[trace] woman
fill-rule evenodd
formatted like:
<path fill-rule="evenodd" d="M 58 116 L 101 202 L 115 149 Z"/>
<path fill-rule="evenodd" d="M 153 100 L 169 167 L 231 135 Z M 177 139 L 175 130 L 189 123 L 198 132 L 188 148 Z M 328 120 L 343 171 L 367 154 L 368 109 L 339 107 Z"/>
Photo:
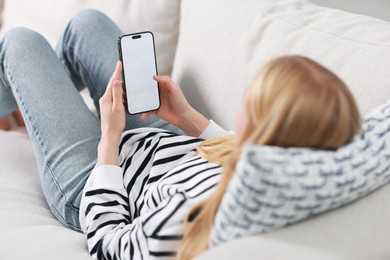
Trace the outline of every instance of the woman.
<path fill-rule="evenodd" d="M 275 59 L 260 71 L 247 91 L 245 100 L 237 121 L 237 140 L 215 123 L 207 119 L 189 105 L 179 87 L 168 76 L 156 76 L 155 80 L 160 84 L 161 106 L 156 112 L 134 116 L 127 115 L 122 102 L 121 63 L 117 61 L 116 38 L 122 32 L 106 17 L 97 11 L 82 11 L 71 21 L 59 43 L 56 54 L 40 35 L 25 29 L 15 29 L 6 35 L 0 46 L 1 70 L 0 117 L 7 115 L 17 108 L 21 109 L 35 152 L 45 196 L 54 215 L 65 225 L 75 230 L 82 230 L 87 234 L 89 251 L 96 258 L 136 259 L 166 257 L 189 259 L 206 249 L 216 211 L 232 174 L 242 147 L 249 142 L 271 145 L 313 147 L 331 149 L 338 147 L 356 135 L 360 124 L 358 110 L 350 92 L 335 75 L 309 59 L 298 56 L 289 56 Z M 100 122 L 87 108 L 78 92 L 84 86 L 88 87 L 100 115 Z M 107 81 L 116 62 L 115 73 Z"/>

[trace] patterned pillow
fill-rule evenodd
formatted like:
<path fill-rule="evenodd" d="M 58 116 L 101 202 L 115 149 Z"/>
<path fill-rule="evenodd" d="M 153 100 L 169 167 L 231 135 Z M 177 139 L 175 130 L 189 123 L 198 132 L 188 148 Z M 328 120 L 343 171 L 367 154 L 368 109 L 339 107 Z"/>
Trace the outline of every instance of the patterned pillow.
<path fill-rule="evenodd" d="M 314 214 L 321 213 L 353 201 L 364 196 L 390 181 L 390 100 L 388 102 L 379 106 L 364 117 L 362 132 L 349 143 L 335 151 L 318 150 L 303 148 L 284 148 L 249 144 L 243 152 L 216 216 L 215 223 L 210 242 L 210 246 L 214 246 L 238 237 L 263 233 L 282 227 L 306 218 Z"/>

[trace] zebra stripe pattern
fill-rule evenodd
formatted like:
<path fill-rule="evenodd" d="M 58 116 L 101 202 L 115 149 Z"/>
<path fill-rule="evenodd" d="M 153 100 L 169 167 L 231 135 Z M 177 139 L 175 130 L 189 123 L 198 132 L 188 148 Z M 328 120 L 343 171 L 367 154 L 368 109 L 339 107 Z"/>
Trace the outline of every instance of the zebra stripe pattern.
<path fill-rule="evenodd" d="M 197 156 L 195 150 L 202 140 L 186 136 L 180 136 L 161 130 L 149 128 L 144 128 L 130 131 L 124 134 L 120 147 L 120 165 L 123 171 L 123 175 L 118 186 L 107 185 L 93 186 L 86 189 L 82 203 L 87 204 L 85 215 L 87 225 L 86 230 L 88 241 L 88 245 L 91 255 L 99 259 L 172 259 L 175 255 L 183 233 L 183 220 L 185 215 L 193 205 L 209 196 L 213 189 L 219 181 L 221 169 L 218 165 L 209 163 L 201 157 Z"/>

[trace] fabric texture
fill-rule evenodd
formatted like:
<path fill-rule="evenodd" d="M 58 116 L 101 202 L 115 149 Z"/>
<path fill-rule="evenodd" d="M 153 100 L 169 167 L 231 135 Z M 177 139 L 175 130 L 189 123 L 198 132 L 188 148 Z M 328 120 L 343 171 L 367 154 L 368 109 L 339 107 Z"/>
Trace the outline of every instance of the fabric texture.
<path fill-rule="evenodd" d="M 31 143 L 25 132 L 6 132 L 0 131 L 0 156 L 1 160 L 0 165 L 0 224 L 0 250 L 2 257 L 12 260 L 25 259 L 42 259 L 46 260 L 55 259 L 92 259 L 87 250 L 87 243 L 83 234 L 73 231 L 63 225 L 55 219 L 50 210 L 44 197 Z"/>
<path fill-rule="evenodd" d="M 90 8 L 96 9 L 102 11 L 117 23 L 124 33 L 138 32 L 143 31 L 152 31 L 155 35 L 158 70 L 159 74 L 170 75 L 172 69 L 179 31 L 180 9 L 180 0 L 163 1 L 155 0 L 151 1 L 135 0 L 115 0 L 115 3 L 109 0 L 71 0 L 61 1 L 39 0 L 35 1 L 21 0 L 4 0 L 4 8 L 3 17 L 4 21 L 1 32 L 2 35 L 10 29 L 16 26 L 24 26 L 37 31 L 47 38 L 51 45 L 55 46 L 60 36 L 64 30 L 69 20 L 79 11 L 83 9 Z"/>
<path fill-rule="evenodd" d="M 217 122 L 226 129 L 234 129 L 235 116 L 240 106 L 244 91 L 250 83 L 257 69 L 270 59 L 283 54 L 299 54 L 312 58 L 333 71 L 343 79 L 354 95 L 362 113 L 365 113 L 387 100 L 390 96 L 390 79 L 387 75 L 390 64 L 390 23 L 369 17 L 352 14 L 338 10 L 318 6 L 304 0 L 286 0 L 280 1 L 264 0 L 183 0 L 179 39 L 172 76 L 183 89 L 186 95 L 197 109 Z"/>
<path fill-rule="evenodd" d="M 217 214 L 211 240 L 211 247 L 239 237 L 258 234 L 273 230 L 340 206 L 364 196 L 390 181 L 390 100 L 365 116 L 362 131 L 358 136 L 348 143 L 335 151 L 316 150 L 304 148 L 283 148 L 251 144 L 246 147 L 241 156 L 231 181 L 224 196 Z"/>
<path fill-rule="evenodd" d="M 88 109 L 78 91 L 77 87 L 87 86 L 96 104 L 103 95 L 117 60 L 116 37 L 121 30 L 106 16 L 97 10 L 85 10 L 78 13 L 71 21 L 58 48 L 58 57 L 44 38 L 39 34 L 31 30 L 23 28 L 16 28 L 9 31 L 2 40 L 0 44 L 0 58 L 2 62 L 0 68 L 0 117 L 7 115 L 19 107 L 22 114 L 34 149 L 41 178 L 42 188 L 49 206 L 58 220 L 72 229 L 80 231 L 79 218 L 79 207 L 83 188 L 89 175 L 96 163 L 98 145 L 100 138 L 100 121 Z M 140 120 L 138 115 L 132 115 L 126 114 L 126 130 L 145 126 L 166 129 L 177 134 L 183 131 L 152 115 L 145 120 Z M 34 71 L 30 68 L 39 68 Z"/>
<path fill-rule="evenodd" d="M 179 246 L 183 233 L 183 219 L 191 207 L 208 197 L 220 180 L 221 165 L 208 162 L 196 153 L 196 149 L 203 139 L 179 135 L 158 129 L 150 128 L 141 128 L 128 131 L 123 134 L 120 146 L 119 166 L 97 166 L 90 176 L 85 187 L 80 209 L 80 221 L 88 239 L 88 247 L 91 255 L 98 259 L 173 259 Z"/>
<path fill-rule="evenodd" d="M 316 6 L 304 1 L 274 1 L 262 0 L 250 1 L 182 0 L 181 34 L 174 75 L 184 89 L 192 104 L 224 126 L 232 130 L 235 113 L 245 88 L 258 65 L 277 55 L 285 53 L 299 53 L 317 59 L 341 75 L 352 89 L 363 112 L 389 98 L 388 77 L 389 59 L 388 55 L 389 23 L 372 18 Z M 197 259 L 286 259 L 319 259 L 317 249 L 333 260 L 337 254 L 343 259 L 388 259 L 390 255 L 388 243 L 390 239 L 390 207 L 390 185 L 384 187 L 355 202 L 287 227 L 245 240 L 237 240 L 217 247 Z M 51 214 L 44 199 L 30 141 L 25 133 L 0 132 L 0 222 L 0 252 L 6 259 L 90 259 L 84 235 L 63 227 Z M 108 14 L 124 29 L 127 19 L 136 19 L 134 15 L 129 15 L 129 1 L 123 0 L 110 1 L 102 0 L 69 0 L 53 1 L 5 0 L 4 30 L 20 24 L 37 30 L 49 38 L 53 46 L 70 18 L 79 10 L 85 7 L 86 2 L 102 5 L 98 9 Z M 179 9 L 178 1 L 154 1 L 139 1 L 139 6 L 145 6 L 149 10 L 159 5 L 159 16 L 138 10 L 135 4 L 130 13 L 140 12 L 147 21 L 138 20 L 144 25 L 151 24 L 166 29 L 163 46 L 157 45 L 157 53 L 173 47 L 170 41 L 165 42 L 179 27 Z M 164 24 L 164 18 L 170 19 L 172 28 Z M 164 65 L 159 65 L 163 58 L 158 58 L 160 75 Z M 164 11 L 163 4 L 170 7 Z M 278 242 L 286 243 L 286 248 Z"/>

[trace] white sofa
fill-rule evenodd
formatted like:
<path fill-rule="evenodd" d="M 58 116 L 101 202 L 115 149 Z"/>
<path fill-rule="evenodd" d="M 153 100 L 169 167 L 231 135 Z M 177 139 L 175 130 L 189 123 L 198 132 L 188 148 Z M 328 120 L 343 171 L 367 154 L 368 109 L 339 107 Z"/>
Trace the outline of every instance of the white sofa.
<path fill-rule="evenodd" d="M 68 19 L 80 9 L 90 7 L 100 9 L 114 19 L 125 32 L 147 30 L 154 31 L 157 43 L 158 63 L 160 74 L 170 74 L 181 86 L 192 104 L 202 112 L 229 129 L 233 129 L 235 113 L 242 99 L 242 94 L 256 69 L 270 58 L 284 54 L 301 54 L 313 58 L 336 72 L 350 87 L 363 114 L 390 97 L 390 78 L 387 73 L 390 66 L 390 23 L 373 18 L 317 6 L 303 0 L 172 0 L 168 1 L 148 0 L 63 0 L 59 1 L 41 0 L 5 0 L 2 33 L 17 25 L 27 26 L 42 32 L 54 46 Z M 335 210 L 267 234 L 239 239 L 213 249 L 201 255 L 200 259 L 390 259 L 390 204 L 390 186 L 386 185 L 363 199 Z M 0 132 L 0 259 L 90 259 L 83 235 L 65 228 L 52 216 L 43 196 L 32 149 L 28 136 L 23 129 L 15 129 L 10 132 Z"/>

